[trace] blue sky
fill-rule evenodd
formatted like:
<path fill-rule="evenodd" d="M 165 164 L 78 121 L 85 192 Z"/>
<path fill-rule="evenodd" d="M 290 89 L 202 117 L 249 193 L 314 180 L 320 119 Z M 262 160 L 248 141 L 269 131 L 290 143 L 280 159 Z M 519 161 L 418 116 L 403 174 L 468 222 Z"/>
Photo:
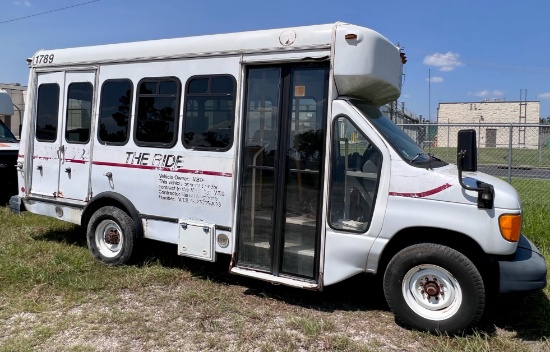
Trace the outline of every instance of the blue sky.
<path fill-rule="evenodd" d="M 541 101 L 541 117 L 550 117 L 550 0 L 451 1 L 437 0 L 409 1 L 385 0 L 381 1 L 361 0 L 331 1 L 287 0 L 269 1 L 251 0 L 217 1 L 209 0 L 193 1 L 171 0 L 148 1 L 128 0 L 59 0 L 55 1 L 23 0 L 0 0 L 0 82 L 27 84 L 28 70 L 25 60 L 38 50 L 219 33 L 327 23 L 342 21 L 371 28 L 404 47 L 408 60 L 405 66 L 405 78 L 401 99 L 407 109 L 416 114 L 436 120 L 438 102 L 467 102 L 498 99 L 509 101 L 520 101 L 520 90 L 530 100 Z"/>

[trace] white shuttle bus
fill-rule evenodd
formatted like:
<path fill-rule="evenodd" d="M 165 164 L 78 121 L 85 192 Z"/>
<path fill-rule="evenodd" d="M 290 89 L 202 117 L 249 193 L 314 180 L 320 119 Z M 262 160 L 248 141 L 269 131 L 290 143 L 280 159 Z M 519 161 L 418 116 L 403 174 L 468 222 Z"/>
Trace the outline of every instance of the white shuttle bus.
<path fill-rule="evenodd" d="M 361 273 L 383 274 L 383 291 L 397 321 L 418 330 L 457 332 L 479 321 L 490 293 L 537 290 L 546 285 L 546 263 L 538 249 L 521 234 L 522 211 L 518 194 L 507 182 L 476 171 L 474 130 L 462 132 L 458 167 L 427 154 L 377 108 L 400 97 L 404 56 L 401 50 L 375 31 L 346 23 L 321 25 L 53 50 L 40 50 L 29 60 L 28 105 L 25 113 L 18 161 L 20 193 L 9 201 L 13 212 L 26 210 L 86 227 L 90 254 L 107 265 L 127 264 L 143 237 L 173 244 L 180 255 L 212 262 L 222 255 L 231 256 L 230 273 L 315 291 Z"/>

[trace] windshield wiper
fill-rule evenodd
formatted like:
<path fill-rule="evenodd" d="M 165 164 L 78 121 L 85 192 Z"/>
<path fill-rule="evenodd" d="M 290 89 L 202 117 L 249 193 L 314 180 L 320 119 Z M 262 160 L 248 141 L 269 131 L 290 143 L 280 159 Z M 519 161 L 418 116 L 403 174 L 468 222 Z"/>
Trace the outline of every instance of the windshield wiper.
<path fill-rule="evenodd" d="M 425 152 L 419 152 L 419 154 L 418 152 L 414 158 L 410 160 L 410 163 L 412 163 L 416 161 L 421 155 L 425 154 Z"/>
<path fill-rule="evenodd" d="M 428 156 L 432 159 L 436 160 L 437 161 L 441 161 L 439 162 L 443 161 L 443 160 L 437 157 L 431 153 L 428 153 Z"/>

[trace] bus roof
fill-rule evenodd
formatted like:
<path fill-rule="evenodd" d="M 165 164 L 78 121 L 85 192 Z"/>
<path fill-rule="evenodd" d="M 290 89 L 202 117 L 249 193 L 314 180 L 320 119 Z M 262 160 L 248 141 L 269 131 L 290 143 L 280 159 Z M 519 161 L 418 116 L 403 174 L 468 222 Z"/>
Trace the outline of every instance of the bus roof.
<path fill-rule="evenodd" d="M 187 58 L 256 54 L 273 54 L 289 52 L 313 52 L 322 53 L 323 57 L 330 58 L 333 64 L 332 74 L 339 94 L 361 98 L 379 105 L 396 99 L 400 95 L 402 79 L 402 61 L 397 47 L 379 33 L 367 28 L 341 22 L 329 24 L 199 36 L 104 45 L 50 50 L 41 50 L 36 53 L 30 63 L 31 68 L 94 66 L 102 64 L 116 64 Z"/>
<path fill-rule="evenodd" d="M 44 49 L 37 52 L 30 63 L 31 67 L 68 66 L 78 64 L 119 62 L 153 60 L 187 57 L 196 57 L 218 55 L 233 55 L 253 53 L 330 48 L 332 33 L 335 27 L 342 23 L 329 24 L 287 28 L 241 32 L 143 41 L 72 48 L 50 50 Z"/>

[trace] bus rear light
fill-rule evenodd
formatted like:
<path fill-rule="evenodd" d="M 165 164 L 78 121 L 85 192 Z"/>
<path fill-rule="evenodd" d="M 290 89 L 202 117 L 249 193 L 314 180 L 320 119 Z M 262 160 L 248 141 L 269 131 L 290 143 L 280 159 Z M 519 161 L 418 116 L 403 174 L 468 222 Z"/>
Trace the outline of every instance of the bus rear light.
<path fill-rule="evenodd" d="M 345 37 L 346 41 L 347 40 L 357 39 L 358 38 L 357 34 L 346 34 Z"/>
<path fill-rule="evenodd" d="M 499 226 L 502 237 L 508 241 L 512 242 L 516 242 L 519 240 L 521 229 L 521 215 L 513 214 L 504 214 L 499 217 Z"/>

